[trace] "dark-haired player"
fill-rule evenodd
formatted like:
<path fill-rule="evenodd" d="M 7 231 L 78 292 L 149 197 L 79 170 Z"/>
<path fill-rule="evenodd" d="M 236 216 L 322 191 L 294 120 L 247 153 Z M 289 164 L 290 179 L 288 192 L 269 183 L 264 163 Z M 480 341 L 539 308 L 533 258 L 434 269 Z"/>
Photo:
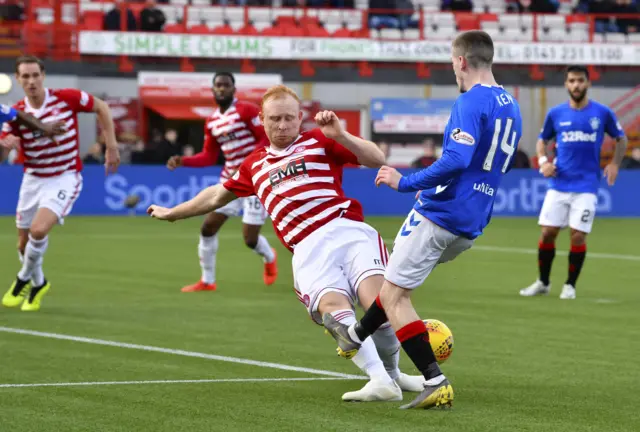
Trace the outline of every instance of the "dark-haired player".
<path fill-rule="evenodd" d="M 549 187 L 539 217 L 539 224 L 542 228 L 538 256 L 539 278 L 530 286 L 519 291 L 521 296 L 547 295 L 551 287 L 549 276 L 555 253 L 555 241 L 561 229 L 569 225 L 571 245 L 570 249 L 568 277 L 560 294 L 560 299 L 576 299 L 576 283 L 586 257 L 586 236 L 591 231 L 596 210 L 597 194 L 601 179 L 600 156 L 605 133 L 617 140 L 613 161 L 603 169 L 609 186 L 614 185 L 627 145 L 627 138 L 613 111 L 609 107 L 587 98 L 587 92 L 590 85 L 588 69 L 583 66 L 569 66 L 566 71 L 565 84 L 570 96 L 569 101 L 549 109 L 537 143 L 540 171 L 544 176 L 550 178 Z M 551 160 L 546 151 L 549 143 L 554 137 L 557 144 L 555 160 Z"/>
<path fill-rule="evenodd" d="M 266 144 L 266 136 L 259 117 L 259 107 L 253 103 L 236 100 L 235 95 L 235 78 L 231 73 L 221 72 L 214 75 L 212 91 L 218 107 L 206 121 L 204 130 L 205 138 L 203 151 L 193 156 L 172 156 L 167 163 L 167 167 L 171 170 L 181 166 L 188 167 L 207 167 L 215 164 L 218 158 L 219 152 L 223 152 L 225 163 L 221 175 L 221 183 L 229 179 L 240 166 L 246 157 L 257 148 Z M 196 283 L 182 288 L 182 292 L 213 291 L 217 288 L 216 281 L 216 256 L 218 249 L 218 232 L 229 217 L 242 215 L 244 240 L 246 245 L 262 257 L 264 264 L 263 280 L 267 286 L 275 283 L 277 276 L 276 253 L 264 236 L 259 234 L 267 216 L 265 209 L 255 195 L 231 202 L 226 206 L 206 215 L 202 225 L 198 251 L 202 272 L 200 280 Z"/>

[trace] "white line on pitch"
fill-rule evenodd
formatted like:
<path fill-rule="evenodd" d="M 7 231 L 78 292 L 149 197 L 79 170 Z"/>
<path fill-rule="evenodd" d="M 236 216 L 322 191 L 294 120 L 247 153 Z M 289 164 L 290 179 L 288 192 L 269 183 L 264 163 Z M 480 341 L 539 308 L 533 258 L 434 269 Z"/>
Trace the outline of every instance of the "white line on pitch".
<path fill-rule="evenodd" d="M 321 375 L 345 379 L 358 379 L 362 376 L 341 373 L 325 370 L 293 366 L 283 364 L 266 362 L 240 358 L 216 355 L 204 353 L 151 346 L 118 342 L 106 340 L 52 333 L 13 328 L 0 326 L 0 332 L 19 334 L 40 337 L 84 343 L 145 351 L 199 358 L 210 360 L 249 365 L 260 367 Z"/>
<path fill-rule="evenodd" d="M 197 243 L 198 235 L 197 230 L 192 234 L 166 232 L 161 234 L 155 233 L 144 234 L 94 233 L 81 234 L 77 233 L 65 233 L 63 237 L 82 237 L 83 239 L 112 240 L 118 241 L 123 240 L 147 240 L 155 242 L 159 240 L 192 240 Z M 504 253 L 516 253 L 521 254 L 534 255 L 538 253 L 537 249 L 528 248 L 510 247 L 483 245 L 474 245 L 470 250 Z M 605 259 L 629 261 L 640 261 L 640 255 L 632 255 L 608 253 L 590 252 L 588 254 L 589 259 Z M 239 234 L 231 232 L 223 232 L 217 235 L 222 239 L 242 239 Z M 7 238 L 14 239 L 16 234 L 0 234 L 0 239 Z M 270 233 L 263 233 L 271 240 L 277 241 L 276 235 Z M 557 251 L 557 255 L 562 256 L 567 256 L 567 251 Z M 386 238 L 383 240 L 390 245 L 393 243 L 394 239 Z"/>
<path fill-rule="evenodd" d="M 153 380 L 131 381 L 116 381 L 94 382 L 73 382 L 51 383 L 35 383 L 13 384 L 0 384 L 0 389 L 5 388 L 19 388 L 42 387 L 62 387 L 85 386 L 102 386 L 125 385 L 171 384 L 189 384 L 212 383 L 251 383 L 274 382 L 285 382 L 328 381 L 366 379 L 366 377 L 343 378 L 337 377 L 309 377 L 307 378 L 243 378 L 221 379 L 204 379 L 182 380 Z"/>

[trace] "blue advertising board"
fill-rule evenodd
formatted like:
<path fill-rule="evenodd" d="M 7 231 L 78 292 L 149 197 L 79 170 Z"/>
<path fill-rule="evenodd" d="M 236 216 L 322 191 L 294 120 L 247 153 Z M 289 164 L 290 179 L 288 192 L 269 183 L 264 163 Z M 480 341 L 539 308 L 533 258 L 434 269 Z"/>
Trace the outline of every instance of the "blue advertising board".
<path fill-rule="evenodd" d="M 194 196 L 202 189 L 219 181 L 220 167 L 200 169 L 179 169 L 171 173 L 163 166 L 121 166 L 117 174 L 106 175 L 102 166 L 86 166 L 83 172 L 83 190 L 73 209 L 74 215 L 122 215 L 130 213 L 123 203 L 128 195 L 140 196 L 140 201 L 136 208 L 136 213 L 143 214 L 148 206 L 153 203 L 165 206 L 173 206 Z M 513 170 L 505 176 L 496 196 L 493 216 L 537 216 L 547 188 L 547 182 L 536 170 Z M 414 194 L 402 194 L 385 187 L 375 188 L 374 181 L 376 170 L 350 168 L 345 170 L 343 182 L 345 193 L 361 202 L 367 215 L 404 216 L 414 204 Z M 634 171 L 621 171 L 616 185 L 610 188 L 603 180 L 598 196 L 598 217 L 640 217 L 640 202 L 638 190 L 640 183 L 640 170 Z M 2 165 L 0 169 L 0 215 L 14 215 L 22 176 L 22 167 Z M 402 170 L 407 174 L 414 170 Z"/>

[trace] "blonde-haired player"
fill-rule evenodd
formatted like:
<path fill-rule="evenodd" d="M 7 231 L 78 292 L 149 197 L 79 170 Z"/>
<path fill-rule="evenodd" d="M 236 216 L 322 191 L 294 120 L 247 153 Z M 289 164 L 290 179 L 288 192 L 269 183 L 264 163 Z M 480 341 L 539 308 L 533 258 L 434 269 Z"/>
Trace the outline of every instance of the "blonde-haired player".
<path fill-rule="evenodd" d="M 205 189 L 193 199 L 170 209 L 153 205 L 147 210 L 153 218 L 174 221 L 208 213 L 240 197 L 257 195 L 269 214 L 280 241 L 293 253 L 292 261 L 296 294 L 316 323 L 322 325 L 322 314 L 329 313 L 338 321 L 348 325 L 356 322 L 354 306 L 358 302 L 366 311 L 375 300 L 381 288 L 388 253 L 378 232 L 365 222 L 360 202 L 345 196 L 341 185 L 343 165 L 350 163 L 379 168 L 384 162 L 384 155 L 374 143 L 352 135 L 344 130 L 336 114 L 330 111 L 322 111 L 314 118 L 320 128 L 300 133 L 302 114 L 299 97 L 288 87 L 281 85 L 268 89 L 263 99 L 261 116 L 270 146 L 257 150 L 247 157 L 233 177 L 224 183 Z M 398 369 L 400 343 L 389 325 L 383 325 L 362 347 L 352 361 L 372 379 L 361 390 L 344 394 L 343 400 L 370 401 L 374 400 L 397 401 L 402 399 L 402 390 L 423 391 L 424 378 L 404 375 Z"/>

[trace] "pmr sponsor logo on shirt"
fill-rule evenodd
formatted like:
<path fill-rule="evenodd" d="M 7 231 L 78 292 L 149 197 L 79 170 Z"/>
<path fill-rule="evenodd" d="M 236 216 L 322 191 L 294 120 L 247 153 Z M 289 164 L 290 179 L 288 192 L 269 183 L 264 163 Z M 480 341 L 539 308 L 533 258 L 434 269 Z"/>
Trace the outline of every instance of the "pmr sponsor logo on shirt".
<path fill-rule="evenodd" d="M 285 183 L 296 180 L 302 177 L 308 177 L 307 167 L 304 158 L 300 158 L 292 159 L 286 164 L 273 169 L 269 173 L 269 178 L 272 188 L 275 189 Z"/>
<path fill-rule="evenodd" d="M 586 133 L 582 131 L 565 131 L 561 133 L 561 142 L 596 142 L 597 138 L 597 132 L 590 133 Z"/>
<path fill-rule="evenodd" d="M 460 128 L 456 128 L 452 131 L 451 136 L 451 138 L 456 142 L 465 145 L 473 146 L 475 144 L 475 140 L 473 136 L 470 134 L 461 130 Z"/>
<path fill-rule="evenodd" d="M 474 183 L 473 187 L 474 191 L 476 191 L 487 195 L 493 197 L 495 193 L 495 189 L 490 186 L 490 185 L 483 182 L 484 183 Z"/>

